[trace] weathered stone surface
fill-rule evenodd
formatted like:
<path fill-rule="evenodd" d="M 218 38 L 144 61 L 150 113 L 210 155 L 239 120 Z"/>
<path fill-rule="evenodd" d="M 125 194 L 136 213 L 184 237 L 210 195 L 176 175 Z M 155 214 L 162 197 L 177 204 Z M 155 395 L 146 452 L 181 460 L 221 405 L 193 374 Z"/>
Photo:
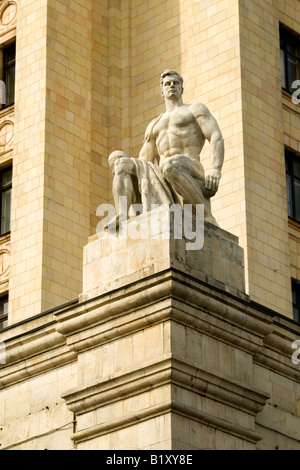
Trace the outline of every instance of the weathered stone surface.
<path fill-rule="evenodd" d="M 193 239 L 185 235 L 183 223 L 181 239 L 176 239 L 178 228 L 171 216 L 169 226 L 163 222 L 169 218 L 169 208 L 161 208 L 136 217 L 123 223 L 121 231 L 116 234 L 116 238 L 109 232 L 103 232 L 92 237 L 84 249 L 83 276 L 83 292 L 80 298 L 84 300 L 130 283 L 147 276 L 164 271 L 165 269 L 174 268 L 229 292 L 242 298 L 246 298 L 244 280 L 243 251 L 235 236 L 213 225 L 200 220 L 197 226 L 194 217 L 191 232 L 198 230 Z M 180 220 L 184 220 L 185 213 L 180 210 Z"/>

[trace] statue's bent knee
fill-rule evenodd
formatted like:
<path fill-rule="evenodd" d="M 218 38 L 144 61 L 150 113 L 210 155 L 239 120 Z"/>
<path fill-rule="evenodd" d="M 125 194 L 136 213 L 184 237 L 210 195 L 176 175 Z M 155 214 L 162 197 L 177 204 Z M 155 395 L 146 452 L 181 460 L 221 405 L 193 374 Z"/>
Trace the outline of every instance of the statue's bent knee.
<path fill-rule="evenodd" d="M 164 176 L 167 178 L 168 176 L 171 177 L 176 175 L 180 169 L 180 164 L 178 160 L 179 159 L 174 159 L 170 157 L 163 162 L 160 168 Z"/>

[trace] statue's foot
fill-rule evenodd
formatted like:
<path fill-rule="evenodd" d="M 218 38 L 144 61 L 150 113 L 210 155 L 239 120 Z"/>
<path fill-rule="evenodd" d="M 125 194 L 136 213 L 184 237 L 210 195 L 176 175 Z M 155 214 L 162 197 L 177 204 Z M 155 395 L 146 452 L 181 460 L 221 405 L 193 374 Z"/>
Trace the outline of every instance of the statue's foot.
<path fill-rule="evenodd" d="M 108 231 L 112 233 L 116 233 L 120 226 L 120 214 L 118 214 L 110 220 L 104 227 L 104 231 Z"/>

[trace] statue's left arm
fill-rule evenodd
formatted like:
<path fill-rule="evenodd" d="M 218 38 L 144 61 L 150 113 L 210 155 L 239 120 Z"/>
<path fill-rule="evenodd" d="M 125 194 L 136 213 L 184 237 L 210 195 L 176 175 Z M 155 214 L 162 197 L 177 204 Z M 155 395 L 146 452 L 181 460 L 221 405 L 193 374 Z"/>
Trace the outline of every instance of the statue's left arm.
<path fill-rule="evenodd" d="M 216 193 L 218 189 L 224 158 L 224 141 L 219 127 L 217 122 L 203 103 L 195 106 L 195 110 L 194 114 L 203 135 L 210 143 L 211 163 L 210 169 L 207 173 L 205 181 L 206 188 L 212 192 L 212 195 Z"/>

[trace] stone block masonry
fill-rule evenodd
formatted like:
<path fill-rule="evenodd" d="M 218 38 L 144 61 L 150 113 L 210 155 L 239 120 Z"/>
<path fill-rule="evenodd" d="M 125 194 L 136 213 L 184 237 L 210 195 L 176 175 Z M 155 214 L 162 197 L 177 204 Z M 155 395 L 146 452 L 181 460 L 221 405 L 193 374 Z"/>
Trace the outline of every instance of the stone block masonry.
<path fill-rule="evenodd" d="M 206 224 L 204 248 L 184 258 L 178 240 L 165 240 L 152 251 L 152 259 L 146 256 L 151 246 L 148 240 L 114 240 L 103 254 L 94 248 L 104 241 L 90 239 L 85 251 L 84 284 L 86 288 L 78 300 L 14 325 L 0 334 L 0 339 L 5 345 L 5 361 L 0 364 L 0 397 L 2 405 L 0 412 L 0 441 L 2 449 L 123 450 L 146 449 L 150 450 L 251 449 L 300 449 L 299 421 L 300 366 L 292 361 L 292 342 L 300 336 L 300 328 L 286 318 L 252 301 L 243 291 L 242 251 L 238 246 L 236 237 L 220 229 Z M 121 256 L 128 261 L 135 250 L 138 263 L 130 265 L 122 262 L 126 269 L 117 274 L 115 261 Z M 214 257 L 214 268 L 201 257 L 201 251 Z M 222 278 L 227 273 L 231 273 L 230 266 L 242 276 Z M 109 261 L 101 266 L 106 254 Z"/>

